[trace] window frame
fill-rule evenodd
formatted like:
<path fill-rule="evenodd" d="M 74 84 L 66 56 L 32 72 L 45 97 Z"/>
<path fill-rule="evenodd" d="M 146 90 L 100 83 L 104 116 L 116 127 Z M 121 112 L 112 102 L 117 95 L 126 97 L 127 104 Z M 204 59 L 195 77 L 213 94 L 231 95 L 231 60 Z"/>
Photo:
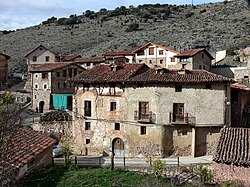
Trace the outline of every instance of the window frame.
<path fill-rule="evenodd" d="M 110 104 L 110 109 L 111 113 L 112 111 L 116 111 L 117 109 L 117 102 L 113 101 L 111 101 Z"/>
<path fill-rule="evenodd" d="M 140 126 L 140 135 L 146 135 L 147 134 L 147 130 L 146 126 Z"/>

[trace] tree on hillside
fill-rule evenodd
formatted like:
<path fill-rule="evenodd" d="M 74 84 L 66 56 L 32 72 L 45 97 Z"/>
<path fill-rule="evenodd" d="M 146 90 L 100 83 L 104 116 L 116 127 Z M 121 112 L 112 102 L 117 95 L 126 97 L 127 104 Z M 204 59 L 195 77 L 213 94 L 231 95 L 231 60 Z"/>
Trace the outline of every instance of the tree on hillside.
<path fill-rule="evenodd" d="M 20 109 L 19 105 L 14 104 L 13 101 L 11 94 L 6 92 L 6 93 L 0 95 L 0 154 L 0 186 L 6 186 L 15 176 L 14 177 L 14 173 L 8 172 L 6 172 L 7 168 L 10 167 L 7 161 L 9 155 L 7 154 L 1 154 L 4 153 L 10 152 L 13 146 L 11 141 L 13 136 L 15 136 L 15 132 L 16 128 L 20 125 L 20 119 L 19 117 L 20 113 Z"/>

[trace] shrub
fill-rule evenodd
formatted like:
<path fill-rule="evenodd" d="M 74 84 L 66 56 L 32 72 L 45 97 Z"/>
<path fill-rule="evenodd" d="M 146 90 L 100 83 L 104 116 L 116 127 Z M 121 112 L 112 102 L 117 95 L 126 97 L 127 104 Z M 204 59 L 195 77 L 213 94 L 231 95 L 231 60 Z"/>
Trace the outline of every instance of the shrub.
<path fill-rule="evenodd" d="M 138 31 L 139 29 L 139 24 L 137 23 L 131 23 L 125 31 L 128 32 Z"/>
<path fill-rule="evenodd" d="M 190 12 L 186 14 L 185 17 L 188 18 L 194 15 L 194 12 Z"/>

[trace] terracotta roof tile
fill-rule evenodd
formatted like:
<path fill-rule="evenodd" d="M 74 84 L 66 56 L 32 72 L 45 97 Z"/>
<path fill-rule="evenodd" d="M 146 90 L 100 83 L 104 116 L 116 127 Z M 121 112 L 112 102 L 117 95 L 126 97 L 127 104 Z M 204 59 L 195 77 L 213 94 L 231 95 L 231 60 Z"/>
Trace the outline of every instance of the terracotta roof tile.
<path fill-rule="evenodd" d="M 6 168 L 4 168 L 10 170 L 11 170 L 15 168 L 19 168 L 23 166 L 25 164 L 29 162 L 40 153 L 52 146 L 55 142 L 55 140 L 42 133 L 35 131 L 28 127 L 18 127 L 15 132 L 15 135 L 12 139 L 10 148 L 5 152 L 4 153 L 0 150 L 1 153 L 8 155 L 8 159 L 5 164 L 7 166 L 11 166 Z M 2 171 L 0 168 L 0 172 Z M 2 167 L 1 164 L 0 167 Z"/>
<path fill-rule="evenodd" d="M 168 51 L 170 51 L 174 53 L 179 54 L 179 51 L 177 51 L 169 47 L 165 46 L 163 46 L 159 44 L 152 42 L 148 42 L 150 43 L 147 43 L 143 45 L 132 51 L 134 53 L 135 53 L 151 45 L 155 45 L 156 46 L 164 49 Z"/>
<path fill-rule="evenodd" d="M 97 83 L 118 82 L 123 82 L 136 75 L 139 71 L 140 70 L 149 68 L 146 65 L 142 64 L 113 64 L 111 65 L 98 65 L 80 74 L 73 79 L 74 82 L 79 82 L 92 83 L 96 82 Z"/>
<path fill-rule="evenodd" d="M 220 163 L 227 164 L 231 164 L 239 166 L 241 165 L 246 166 L 250 166 L 250 150 L 249 139 L 250 129 L 244 128 L 222 128 L 221 133 L 219 141 L 217 148 L 216 153 L 213 158 L 213 161 Z"/>
<path fill-rule="evenodd" d="M 73 62 L 56 62 L 54 63 L 49 63 L 37 65 L 31 67 L 30 72 L 47 72 L 54 71 L 54 70 L 62 68 L 67 66 L 74 65 L 78 66 L 83 69 L 85 69 Z"/>
<path fill-rule="evenodd" d="M 110 51 L 106 52 L 103 56 L 123 56 L 130 55 L 134 55 L 134 53 L 130 51 Z"/>
<path fill-rule="evenodd" d="M 90 63 L 100 63 L 105 61 L 104 57 L 102 56 L 97 56 L 99 57 L 95 57 L 81 58 L 75 59 L 75 62 L 79 63 L 83 62 L 82 63 L 92 62 Z"/>
<path fill-rule="evenodd" d="M 239 83 L 233 83 L 235 84 L 231 84 L 231 88 L 241 90 L 250 92 L 250 87 L 247 86 Z"/>
<path fill-rule="evenodd" d="M 179 70 L 157 69 L 151 69 L 144 64 L 126 64 L 117 67 L 117 71 L 113 71 L 111 66 L 105 65 L 101 65 L 94 67 L 91 69 L 86 71 L 78 76 L 75 77 L 74 81 L 77 82 L 92 83 L 97 82 L 99 83 L 104 82 L 118 82 L 143 83 L 143 82 L 148 83 L 195 83 L 218 82 L 230 82 L 231 80 L 225 77 L 203 70 Z"/>
<path fill-rule="evenodd" d="M 203 51 L 212 59 L 213 59 L 212 55 L 204 48 L 197 48 L 195 49 L 188 49 L 183 51 L 176 55 L 174 56 L 177 57 L 191 57 L 202 51 Z"/>
<path fill-rule="evenodd" d="M 11 57 L 10 56 L 2 53 L 0 53 L 0 55 L 2 55 L 6 57 L 8 61 Z"/>
<path fill-rule="evenodd" d="M 63 62 L 68 61 L 66 62 L 73 61 L 77 58 L 81 58 L 81 55 L 77 54 L 78 55 L 67 55 L 63 56 L 63 60 L 62 58 Z"/>

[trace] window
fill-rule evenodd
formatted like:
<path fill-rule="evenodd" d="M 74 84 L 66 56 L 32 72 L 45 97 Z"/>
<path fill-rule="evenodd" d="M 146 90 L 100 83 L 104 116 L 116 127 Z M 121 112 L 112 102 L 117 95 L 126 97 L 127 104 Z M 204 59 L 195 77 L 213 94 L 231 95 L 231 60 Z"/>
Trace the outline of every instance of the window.
<path fill-rule="evenodd" d="M 145 54 L 144 50 L 140 51 L 136 54 L 139 56 L 144 56 Z"/>
<path fill-rule="evenodd" d="M 199 69 L 202 69 L 202 67 L 203 66 L 199 65 Z"/>
<path fill-rule="evenodd" d="M 85 130 L 90 130 L 90 128 L 91 122 L 85 122 Z"/>
<path fill-rule="evenodd" d="M 186 65 L 188 64 L 182 64 L 182 69 L 186 69 Z"/>
<path fill-rule="evenodd" d="M 149 60 L 149 63 L 152 64 L 152 60 Z"/>
<path fill-rule="evenodd" d="M 204 54 L 202 54 L 202 59 L 204 59 Z"/>
<path fill-rule="evenodd" d="M 49 62 L 50 58 L 49 56 L 46 56 L 45 59 L 46 62 Z"/>
<path fill-rule="evenodd" d="M 204 65 L 203 67 L 204 71 L 206 69 Z"/>
<path fill-rule="evenodd" d="M 38 89 L 39 87 L 37 83 L 34 85 L 35 89 Z"/>
<path fill-rule="evenodd" d="M 60 77 L 60 72 L 56 72 L 56 76 L 59 77 Z"/>
<path fill-rule="evenodd" d="M 63 87 L 66 88 L 66 82 L 63 82 Z"/>
<path fill-rule="evenodd" d="M 244 75 L 244 79 L 248 79 L 250 77 L 248 75 Z"/>
<path fill-rule="evenodd" d="M 110 111 L 115 111 L 116 109 L 116 102 L 110 102 Z"/>
<path fill-rule="evenodd" d="M 37 95 L 34 95 L 34 99 L 37 99 Z"/>
<path fill-rule="evenodd" d="M 154 48 L 152 47 L 150 48 L 149 49 L 149 55 L 154 55 Z"/>
<path fill-rule="evenodd" d="M 145 135 L 146 133 L 146 126 L 141 126 L 140 129 L 140 133 L 141 135 Z"/>
<path fill-rule="evenodd" d="M 174 122 L 181 121 L 181 122 L 184 121 L 184 103 L 174 103 L 173 106 L 173 120 Z"/>
<path fill-rule="evenodd" d="M 170 57 L 170 61 L 172 62 L 175 62 L 175 57 Z"/>
<path fill-rule="evenodd" d="M 188 60 L 188 58 L 182 58 L 181 57 L 180 62 L 187 62 Z"/>
<path fill-rule="evenodd" d="M 206 89 L 211 89 L 212 87 L 213 86 L 209 83 L 208 82 L 205 86 Z"/>
<path fill-rule="evenodd" d="M 58 82 L 58 88 L 60 88 L 60 82 Z"/>
<path fill-rule="evenodd" d="M 77 69 L 75 67 L 74 72 L 74 76 L 78 75 L 77 74 Z"/>
<path fill-rule="evenodd" d="M 182 92 L 182 85 L 175 85 L 175 92 Z"/>
<path fill-rule="evenodd" d="M 139 116 L 139 120 L 147 119 L 148 121 L 149 117 L 149 102 L 139 102 L 139 114 L 138 118 Z"/>
<path fill-rule="evenodd" d="M 39 75 L 37 73 L 34 75 L 35 79 L 38 79 Z"/>
<path fill-rule="evenodd" d="M 160 64 L 163 64 L 163 60 L 160 60 Z"/>
<path fill-rule="evenodd" d="M 159 55 L 163 55 L 164 51 L 163 50 L 159 50 Z"/>
<path fill-rule="evenodd" d="M 33 56 L 33 62 L 36 62 L 37 60 L 37 56 Z"/>
<path fill-rule="evenodd" d="M 86 139 L 86 144 L 90 144 L 90 139 Z"/>
<path fill-rule="evenodd" d="M 44 84 L 43 87 L 43 89 L 47 89 L 47 84 Z"/>
<path fill-rule="evenodd" d="M 90 118 L 91 114 L 91 101 L 85 100 L 84 103 L 84 116 L 89 116 Z"/>
<path fill-rule="evenodd" d="M 120 130 L 120 123 L 115 123 L 115 130 Z"/>
<path fill-rule="evenodd" d="M 87 68 L 88 67 L 92 64 L 88 62 L 86 64 Z"/>
<path fill-rule="evenodd" d="M 48 73 L 42 73 L 42 79 L 48 79 Z"/>
<path fill-rule="evenodd" d="M 65 70 L 63 70 L 63 77 L 66 77 L 67 71 Z"/>

